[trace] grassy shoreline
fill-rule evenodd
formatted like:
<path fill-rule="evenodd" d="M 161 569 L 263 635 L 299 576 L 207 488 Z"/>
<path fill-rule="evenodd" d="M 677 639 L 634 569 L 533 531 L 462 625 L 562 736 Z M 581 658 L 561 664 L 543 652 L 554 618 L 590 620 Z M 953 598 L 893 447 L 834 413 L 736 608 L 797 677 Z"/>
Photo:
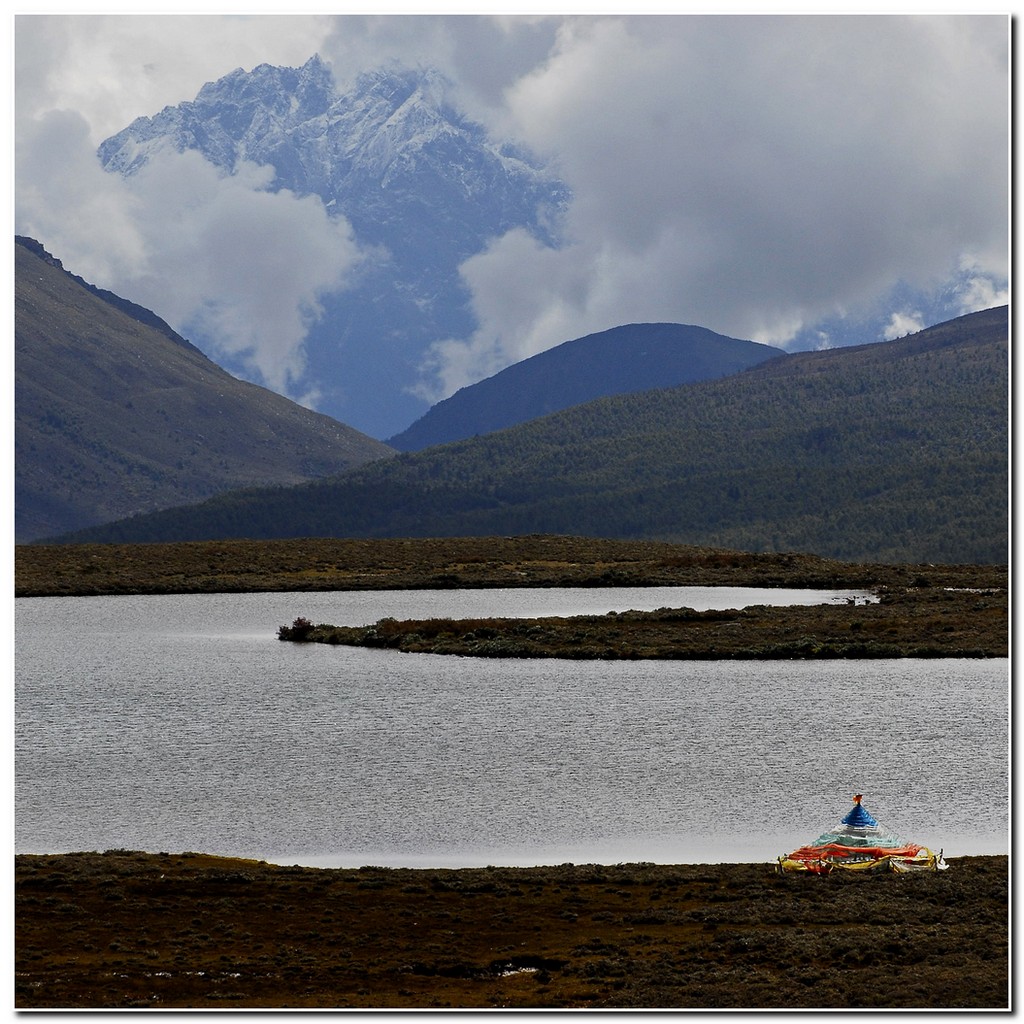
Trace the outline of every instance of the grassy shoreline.
<path fill-rule="evenodd" d="M 16 1008 L 84 1008 L 716 1008 L 1007 1008 L 1009 1001 L 1007 856 L 951 858 L 946 872 L 909 875 L 779 876 L 770 864 L 670 865 L 636 864 L 464 869 L 306 868 L 202 855 L 112 852 L 15 856 Z"/>
<path fill-rule="evenodd" d="M 726 586 L 841 588 L 913 587 L 1006 588 L 1008 577 L 1007 565 L 893 565 L 845 562 L 800 554 L 760 554 L 668 543 L 541 535 L 509 537 L 418 538 L 369 540 L 320 538 L 261 541 L 238 540 L 156 544 L 17 545 L 15 549 L 15 597 L 237 592 L 535 587 Z"/>
<path fill-rule="evenodd" d="M 767 605 L 728 610 L 661 609 L 653 612 L 630 611 L 571 617 L 399 620 L 385 619 L 367 627 L 341 627 L 298 620 L 279 629 L 279 640 L 393 649 L 405 652 L 497 658 L 752 660 L 854 658 L 984 658 L 1008 656 L 1008 608 L 1005 593 L 993 590 L 966 593 L 919 587 L 903 591 L 883 590 L 879 603 L 775 607 Z"/>

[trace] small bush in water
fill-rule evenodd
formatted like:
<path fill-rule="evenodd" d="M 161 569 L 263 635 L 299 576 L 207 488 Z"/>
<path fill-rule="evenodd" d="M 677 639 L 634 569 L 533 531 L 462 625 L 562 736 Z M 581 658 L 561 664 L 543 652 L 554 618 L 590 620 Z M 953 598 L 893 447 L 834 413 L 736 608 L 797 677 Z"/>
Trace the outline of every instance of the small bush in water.
<path fill-rule="evenodd" d="M 313 624 L 310 620 L 300 616 L 295 619 L 290 627 L 283 625 L 279 627 L 278 636 L 279 640 L 303 641 L 308 639 L 309 635 L 313 628 Z"/>

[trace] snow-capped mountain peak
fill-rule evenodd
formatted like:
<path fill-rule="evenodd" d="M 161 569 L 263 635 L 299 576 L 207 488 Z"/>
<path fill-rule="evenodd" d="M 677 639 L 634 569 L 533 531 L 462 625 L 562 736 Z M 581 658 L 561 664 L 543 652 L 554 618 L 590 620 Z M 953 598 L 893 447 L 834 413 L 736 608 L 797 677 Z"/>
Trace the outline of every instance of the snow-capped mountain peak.
<path fill-rule="evenodd" d="M 484 128 L 460 114 L 449 101 L 449 84 L 437 69 L 384 68 L 362 74 L 349 92 L 338 93 L 328 64 L 315 55 L 297 69 L 261 64 L 247 72 L 240 68 L 201 88 L 195 99 L 137 120 L 99 146 L 99 157 L 105 169 L 130 177 L 166 149 L 198 152 L 223 174 L 233 174 L 243 160 L 274 168 L 271 190 L 319 196 L 330 215 L 347 219 L 362 250 L 378 254 L 355 286 L 323 300 L 323 314 L 306 339 L 306 390 L 322 394 L 319 409 L 380 438 L 392 435 L 423 413 L 427 405 L 410 393 L 419 381 L 418 367 L 431 342 L 470 336 L 475 324 L 458 266 L 508 230 L 524 228 L 547 245 L 558 243 L 551 231 L 571 198 L 567 187 L 509 140 L 491 140 Z M 217 359 L 217 339 L 197 337 L 193 341 Z M 224 364 L 235 373 L 245 368 Z"/>

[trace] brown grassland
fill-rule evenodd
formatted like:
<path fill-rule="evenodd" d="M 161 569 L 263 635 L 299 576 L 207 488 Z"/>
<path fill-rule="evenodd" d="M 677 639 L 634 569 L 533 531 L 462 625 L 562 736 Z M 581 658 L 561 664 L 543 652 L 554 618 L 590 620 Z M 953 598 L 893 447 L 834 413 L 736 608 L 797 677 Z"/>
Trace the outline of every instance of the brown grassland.
<path fill-rule="evenodd" d="M 770 864 L 672 865 L 637 864 L 465 869 L 306 868 L 185 854 L 112 852 L 16 857 L 16 1005 L 20 1008 L 667 1008 L 1006 1008 L 1009 1002 L 1007 857 L 954 857 L 947 872 L 906 875 L 777 875 Z"/>
<path fill-rule="evenodd" d="M 626 541 L 543 535 L 510 537 L 428 538 L 370 540 L 321 538 L 261 541 L 234 540 L 149 544 L 21 545 L 15 548 L 15 593 L 17 597 L 222 592 L 487 588 L 492 587 L 730 586 L 805 587 L 899 587 L 1006 588 L 1008 576 L 1007 565 L 888 565 L 845 562 L 804 554 L 743 552 L 650 541 Z"/>
<path fill-rule="evenodd" d="M 15 856 L 15 1005 L 22 1008 L 577 1008 L 803 1008 L 1004 1009 L 1009 1006 L 1009 882 L 1007 857 L 954 857 L 946 872 L 905 875 L 777 875 L 771 862 L 715 865 L 596 864 L 455 869 L 327 869 L 281 866 L 202 855 L 111 851 Z M 863 589 L 877 594 L 878 602 L 699 614 L 681 609 L 565 619 L 384 622 L 351 642 L 482 656 L 636 657 L 1008 656 L 1008 566 L 894 566 L 842 563 L 810 556 L 742 553 L 667 544 L 537 536 L 419 540 L 316 540 L 140 545 L 17 546 L 14 589 L 20 597 L 55 595 L 292 591 L 300 618 L 302 590 L 542 586 L 718 585 Z M 787 852 L 751 850 L 752 860 Z"/>
<path fill-rule="evenodd" d="M 1005 590 L 959 591 L 920 586 L 904 590 L 884 588 L 877 603 L 858 602 L 786 607 L 759 606 L 725 610 L 662 609 L 651 612 L 632 611 L 572 617 L 397 620 L 388 618 L 366 627 L 341 627 L 298 619 L 279 630 L 281 640 L 389 648 L 407 652 L 486 657 L 551 657 L 581 659 L 789 659 L 927 657 L 1006 657 L 1008 649 L 1008 610 Z"/>

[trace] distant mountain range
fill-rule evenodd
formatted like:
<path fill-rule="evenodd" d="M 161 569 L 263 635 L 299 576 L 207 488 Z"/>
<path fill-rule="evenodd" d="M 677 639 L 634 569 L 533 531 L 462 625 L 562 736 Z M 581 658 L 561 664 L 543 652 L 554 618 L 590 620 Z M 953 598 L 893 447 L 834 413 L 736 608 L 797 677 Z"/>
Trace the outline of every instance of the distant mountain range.
<path fill-rule="evenodd" d="M 469 337 L 477 325 L 459 269 L 461 263 L 513 228 L 522 228 L 544 244 L 555 244 L 560 215 L 572 197 L 567 186 L 511 142 L 496 142 L 447 102 L 443 77 L 433 70 L 388 69 L 362 75 L 350 92 L 339 96 L 329 67 L 317 56 L 298 69 L 260 65 L 248 73 L 240 69 L 203 87 L 195 99 L 138 120 L 101 144 L 98 154 L 105 169 L 130 177 L 163 150 L 195 150 L 224 173 L 232 173 L 242 160 L 273 166 L 276 176 L 269 190 L 319 196 L 330 213 L 346 217 L 363 252 L 374 254 L 344 290 L 322 297 L 323 313 L 304 343 L 309 365 L 300 387 L 322 394 L 318 409 L 378 438 L 391 436 L 421 416 L 431 404 L 411 392 L 421 382 L 420 365 L 431 343 Z M 216 338 L 189 331 L 196 344 L 234 373 L 245 375 L 245 366 L 217 353 Z"/>
<path fill-rule="evenodd" d="M 410 427 L 386 442 L 401 451 L 413 451 L 498 430 L 601 397 L 681 384 L 730 375 L 762 362 L 785 355 L 780 349 L 757 343 L 728 338 L 701 327 L 666 323 L 625 325 L 570 341 L 517 363 L 484 380 L 464 388 L 433 407 Z"/>
<path fill-rule="evenodd" d="M 195 502 L 225 490 L 260 485 L 289 485 L 395 455 L 393 448 L 254 384 L 238 381 L 178 335 L 156 314 L 73 276 L 35 240 L 21 237 L 15 239 L 15 539 L 24 542 L 169 506 Z"/>
<path fill-rule="evenodd" d="M 372 463 L 337 477 L 296 486 L 220 495 L 201 504 L 137 517 L 65 537 L 70 541 L 160 541 L 238 537 L 365 536 L 486 536 L 537 532 L 627 538 L 652 538 L 752 551 L 798 551 L 850 560 L 898 562 L 1005 563 L 1008 556 L 1008 310 L 1002 306 L 955 319 L 897 341 L 775 358 L 730 377 L 594 400 L 504 430 Z"/>

